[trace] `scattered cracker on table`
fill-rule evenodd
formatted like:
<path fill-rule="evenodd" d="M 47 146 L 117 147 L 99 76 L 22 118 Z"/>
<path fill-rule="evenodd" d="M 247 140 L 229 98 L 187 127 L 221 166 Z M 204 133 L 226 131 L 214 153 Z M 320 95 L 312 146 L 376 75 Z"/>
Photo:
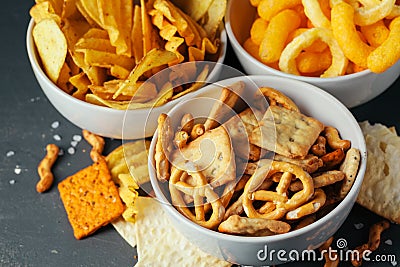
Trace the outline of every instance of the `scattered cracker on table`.
<path fill-rule="evenodd" d="M 375 213 L 393 222 L 400 223 L 400 196 L 398 192 L 400 191 L 400 180 L 398 159 L 400 158 L 400 137 L 392 130 L 381 124 L 377 123 L 371 125 L 367 120 L 360 123 L 366 142 L 368 155 L 367 160 L 367 166 L 363 182 L 356 202 Z"/>
<path fill-rule="evenodd" d="M 93 233 L 101 227 L 106 225 L 120 216 L 124 210 L 124 206 L 119 196 L 117 188 L 111 178 L 106 162 L 103 157 L 99 157 L 99 160 L 92 165 L 87 167 L 68 177 L 58 184 L 61 199 L 63 203 L 68 216 L 69 221 L 73 229 L 75 238 L 81 239 Z"/>

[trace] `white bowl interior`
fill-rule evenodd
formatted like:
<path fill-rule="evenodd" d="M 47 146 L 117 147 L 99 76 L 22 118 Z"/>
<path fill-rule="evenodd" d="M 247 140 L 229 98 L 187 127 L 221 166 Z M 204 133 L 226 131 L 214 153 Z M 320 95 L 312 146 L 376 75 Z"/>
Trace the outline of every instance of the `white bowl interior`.
<path fill-rule="evenodd" d="M 315 117 L 326 124 L 338 128 L 343 138 L 351 140 L 353 146 L 361 150 L 361 163 L 355 183 L 347 196 L 341 203 L 325 216 L 316 222 L 301 229 L 284 234 L 266 237 L 243 237 L 224 234 L 201 227 L 180 214 L 170 203 L 163 188 L 157 180 L 154 168 L 154 153 L 157 131 L 150 146 L 149 159 L 149 171 L 152 186 L 158 199 L 165 204 L 164 207 L 175 225 L 186 237 L 205 251 L 220 258 L 236 263 L 253 265 L 281 263 L 277 261 L 263 262 L 257 259 L 256 254 L 266 243 L 270 249 L 286 249 L 296 249 L 300 251 L 307 248 L 314 248 L 333 235 L 344 221 L 353 206 L 364 176 L 366 165 L 366 148 L 363 136 L 357 122 L 347 108 L 336 99 L 327 93 L 311 85 L 300 82 L 279 77 L 265 76 L 249 76 L 250 79 L 239 77 L 223 80 L 218 84 L 229 85 L 239 80 L 243 80 L 250 87 L 253 82 L 258 86 L 268 86 L 278 89 L 294 100 L 303 113 Z M 186 99 L 170 110 L 169 114 L 172 118 L 188 112 L 193 112 L 198 116 L 208 116 L 209 107 L 194 104 L 193 100 Z M 205 97 L 218 98 L 220 90 L 215 89 L 215 86 L 211 85 L 191 97 L 201 99 Z"/>

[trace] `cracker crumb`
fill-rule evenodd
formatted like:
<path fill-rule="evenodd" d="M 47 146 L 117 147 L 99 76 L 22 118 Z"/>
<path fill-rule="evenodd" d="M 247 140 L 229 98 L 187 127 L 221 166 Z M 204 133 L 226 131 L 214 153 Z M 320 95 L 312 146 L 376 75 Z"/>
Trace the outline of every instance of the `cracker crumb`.
<path fill-rule="evenodd" d="M 15 155 L 15 152 L 11 150 L 6 153 L 6 157 L 10 157 Z"/>
<path fill-rule="evenodd" d="M 362 223 L 358 223 L 354 224 L 354 227 L 358 230 L 362 229 L 364 226 L 364 224 Z"/>
<path fill-rule="evenodd" d="M 57 141 L 60 141 L 61 140 L 61 136 L 57 134 L 55 134 L 54 136 L 53 134 L 53 139 Z"/>
<path fill-rule="evenodd" d="M 59 127 L 60 124 L 59 121 L 55 121 L 51 124 L 51 128 L 55 129 Z"/>

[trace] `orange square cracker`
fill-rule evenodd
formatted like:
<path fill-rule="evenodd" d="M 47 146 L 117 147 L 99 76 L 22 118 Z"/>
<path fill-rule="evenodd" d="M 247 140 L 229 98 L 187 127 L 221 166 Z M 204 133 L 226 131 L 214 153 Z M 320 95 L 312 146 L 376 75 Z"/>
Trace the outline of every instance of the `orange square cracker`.
<path fill-rule="evenodd" d="M 79 171 L 73 175 L 68 177 L 58 184 L 61 199 L 67 212 L 68 219 L 73 229 L 75 238 L 81 239 L 93 233 L 101 227 L 106 225 L 121 215 L 124 210 L 124 206 L 119 196 L 117 187 L 112 180 L 110 173 L 105 160 L 102 158 L 97 162 Z"/>

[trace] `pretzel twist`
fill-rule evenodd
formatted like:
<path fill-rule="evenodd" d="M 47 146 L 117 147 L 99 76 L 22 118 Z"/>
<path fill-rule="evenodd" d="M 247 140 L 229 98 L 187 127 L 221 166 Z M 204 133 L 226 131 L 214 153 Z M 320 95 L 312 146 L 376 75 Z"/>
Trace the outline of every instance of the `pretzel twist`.
<path fill-rule="evenodd" d="M 310 199 L 314 193 L 314 187 L 312 177 L 300 167 L 290 163 L 276 161 L 272 161 L 270 165 L 265 165 L 256 170 L 255 172 L 246 184 L 243 194 L 243 204 L 244 210 L 248 217 L 253 218 L 279 219 L 283 217 L 286 213 L 299 207 Z M 268 179 L 277 172 L 282 172 L 283 174 L 277 187 L 277 191 L 259 190 L 260 185 L 267 179 Z M 290 199 L 287 195 L 288 188 L 293 176 L 303 182 L 303 190 L 296 192 Z M 254 200 L 258 200 L 275 203 L 275 208 L 268 207 L 268 212 L 264 213 L 257 211 L 253 205 Z M 264 204 L 270 206 L 270 204 Z"/>

